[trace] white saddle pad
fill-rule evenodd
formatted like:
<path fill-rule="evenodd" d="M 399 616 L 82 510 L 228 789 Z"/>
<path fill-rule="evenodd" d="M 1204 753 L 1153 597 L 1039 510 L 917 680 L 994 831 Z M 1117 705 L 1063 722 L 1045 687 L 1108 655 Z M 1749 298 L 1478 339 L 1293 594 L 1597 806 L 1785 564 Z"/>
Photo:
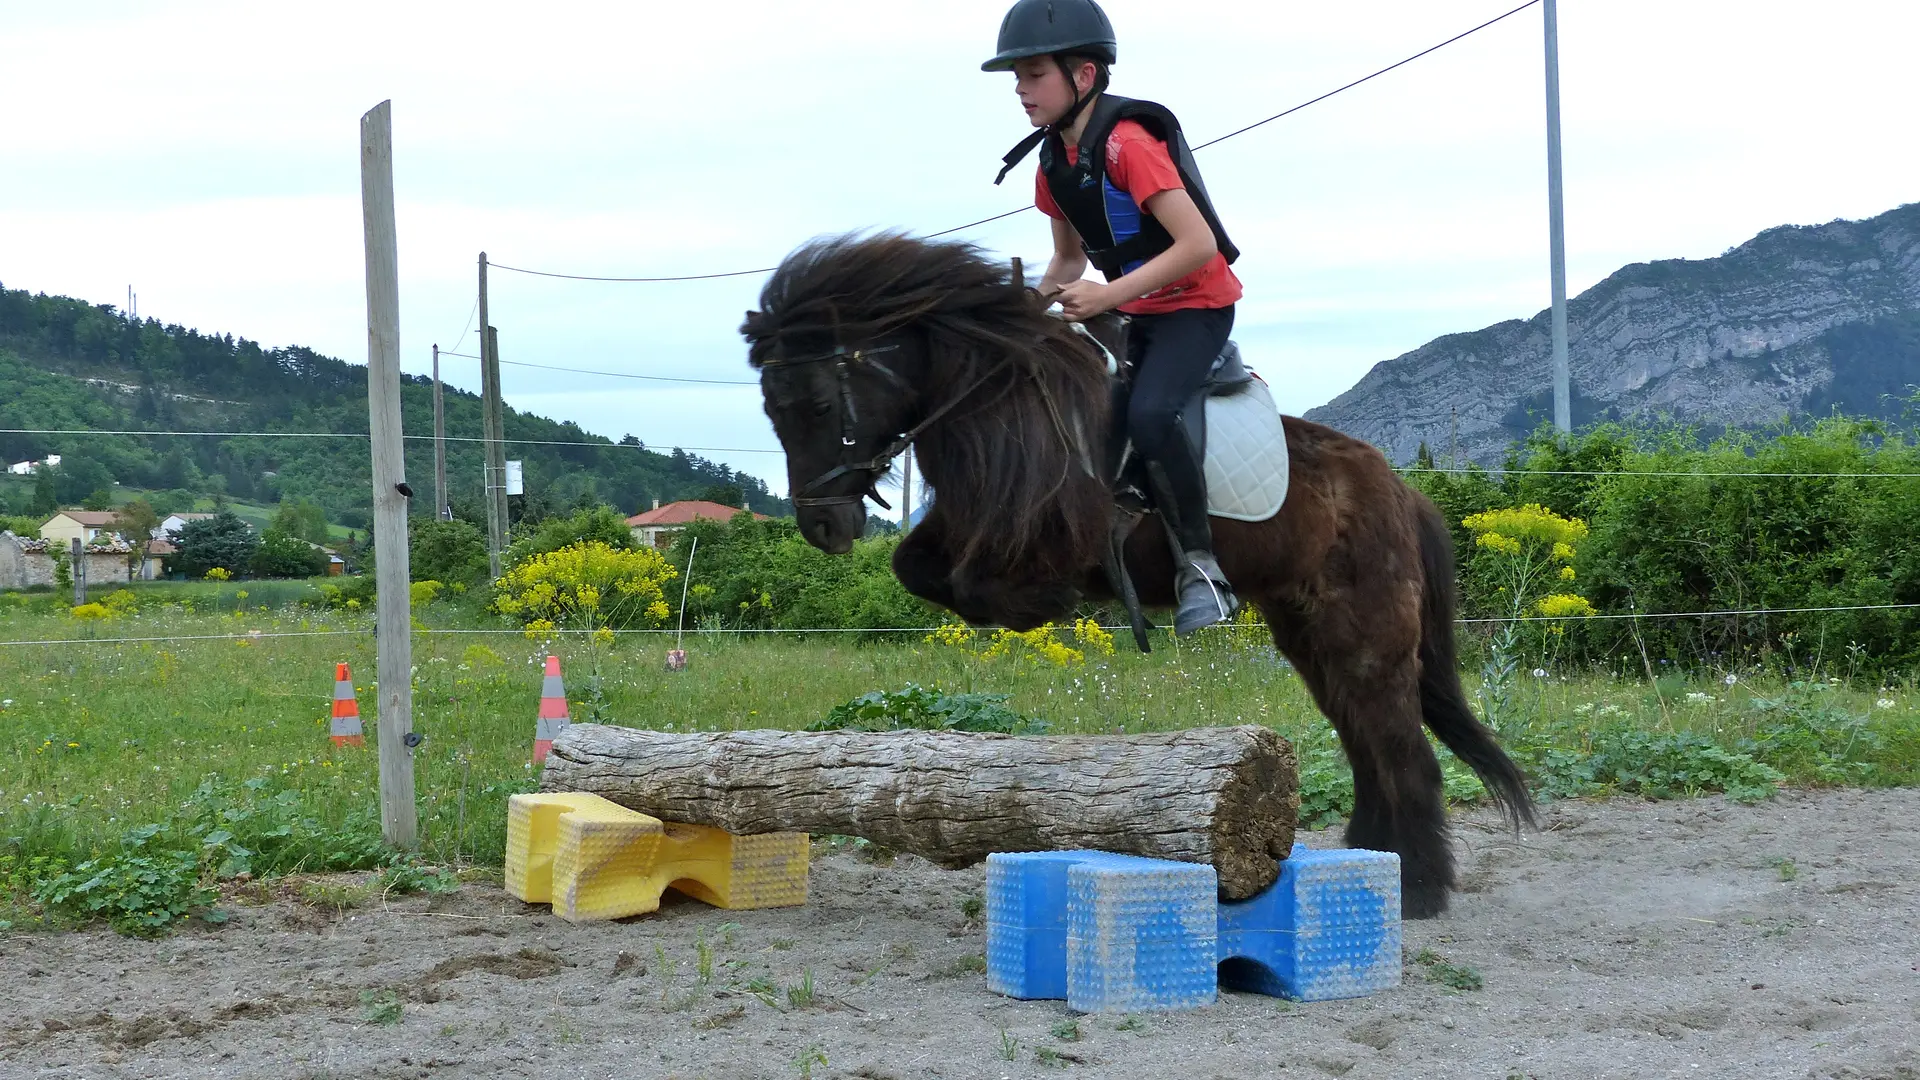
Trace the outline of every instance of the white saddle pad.
<path fill-rule="evenodd" d="M 1289 483 L 1289 460 L 1282 420 L 1265 382 L 1256 377 L 1246 390 L 1231 396 L 1206 398 L 1206 459 L 1204 464 L 1211 515 L 1243 521 L 1263 521 L 1275 515 L 1284 503 Z"/>

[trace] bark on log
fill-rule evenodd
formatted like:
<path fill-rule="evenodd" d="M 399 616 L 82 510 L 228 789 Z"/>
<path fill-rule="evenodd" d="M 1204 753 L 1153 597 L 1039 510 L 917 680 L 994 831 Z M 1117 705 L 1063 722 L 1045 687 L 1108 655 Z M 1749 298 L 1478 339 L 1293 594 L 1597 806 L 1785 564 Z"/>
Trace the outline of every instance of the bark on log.
<path fill-rule="evenodd" d="M 671 733 L 575 723 L 556 740 L 544 769 L 542 790 L 590 792 L 665 820 L 712 826 L 737 834 L 795 831 L 856 836 L 951 867 L 967 866 L 994 852 L 1087 848 L 1214 865 L 1223 898 L 1244 899 L 1271 884 L 1292 843 L 1298 808 L 1296 760 L 1292 745 L 1269 729 L 1247 726 L 1125 736 L 1021 737 L 924 731 Z"/>

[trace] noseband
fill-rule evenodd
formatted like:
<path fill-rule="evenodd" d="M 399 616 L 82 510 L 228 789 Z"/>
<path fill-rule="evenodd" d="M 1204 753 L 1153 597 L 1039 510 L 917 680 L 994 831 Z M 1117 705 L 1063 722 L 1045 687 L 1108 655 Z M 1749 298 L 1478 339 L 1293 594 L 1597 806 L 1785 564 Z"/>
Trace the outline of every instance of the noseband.
<path fill-rule="evenodd" d="M 833 362 L 838 385 L 842 461 L 801 488 L 792 501 L 796 508 L 856 504 L 869 497 L 886 510 L 892 507 L 877 491 L 878 478 L 889 469 L 893 460 L 908 449 L 923 432 L 1012 362 L 1005 359 L 910 429 L 896 437 L 873 456 L 864 460 L 851 460 L 857 441 L 854 434 L 858 420 L 850 373 L 857 365 L 870 368 L 910 393 L 914 388 L 907 380 L 873 357 L 877 354 L 899 350 L 898 344 L 850 349 L 837 345 L 833 351 L 808 357 L 766 362 L 763 368 Z M 866 482 L 863 490 L 850 494 L 812 497 L 810 493 L 842 477 L 864 473 Z"/>

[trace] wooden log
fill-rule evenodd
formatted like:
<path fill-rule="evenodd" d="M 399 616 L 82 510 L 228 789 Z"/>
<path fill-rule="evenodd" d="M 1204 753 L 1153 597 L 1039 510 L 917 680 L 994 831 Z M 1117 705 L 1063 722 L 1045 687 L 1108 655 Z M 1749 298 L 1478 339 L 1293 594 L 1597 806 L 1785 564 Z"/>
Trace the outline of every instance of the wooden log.
<path fill-rule="evenodd" d="M 1224 898 L 1245 899 L 1270 884 L 1292 843 L 1298 808 L 1296 758 L 1291 744 L 1269 729 L 1247 726 L 1123 736 L 1026 737 L 918 731 L 875 733 L 754 731 L 681 734 L 576 723 L 555 741 L 543 775 L 543 791 L 590 792 L 664 820 L 711 826 L 737 834 L 795 831 L 856 836 L 951 867 L 969 866 L 993 852 L 1087 848 L 1214 865 Z"/>

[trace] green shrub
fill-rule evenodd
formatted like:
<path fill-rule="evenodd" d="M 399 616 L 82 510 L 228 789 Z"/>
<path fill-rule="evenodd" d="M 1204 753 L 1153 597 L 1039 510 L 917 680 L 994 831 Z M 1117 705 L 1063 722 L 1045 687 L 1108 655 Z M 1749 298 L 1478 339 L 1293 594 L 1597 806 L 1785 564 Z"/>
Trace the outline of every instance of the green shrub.
<path fill-rule="evenodd" d="M 489 563 L 484 533 L 471 523 L 460 520 L 415 519 L 409 521 L 409 571 L 414 580 L 437 580 L 445 583 L 475 586 L 487 581 Z"/>
<path fill-rule="evenodd" d="M 270 530 L 264 535 L 248 561 L 248 569 L 255 577 L 270 578 L 303 578 L 319 576 L 325 573 L 328 562 L 328 554 L 301 538 Z"/>
<path fill-rule="evenodd" d="M 1018 735 L 1043 734 L 1049 726 L 1044 722 L 1024 716 L 1004 706 L 1010 695 L 978 693 L 947 694 L 911 685 L 899 691 L 873 691 L 834 707 L 825 718 L 806 727 L 810 731 L 852 730 L 873 732 L 911 729 L 971 732 L 993 732 Z"/>

